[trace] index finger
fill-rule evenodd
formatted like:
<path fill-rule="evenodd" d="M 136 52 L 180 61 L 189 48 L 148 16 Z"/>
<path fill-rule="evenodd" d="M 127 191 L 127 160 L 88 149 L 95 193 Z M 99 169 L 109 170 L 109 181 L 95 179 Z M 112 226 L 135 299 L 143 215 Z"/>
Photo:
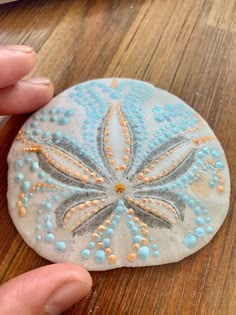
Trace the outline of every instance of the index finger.
<path fill-rule="evenodd" d="M 7 46 L 0 46 L 0 69 L 1 73 L 0 78 L 0 88 L 7 87 L 14 84 L 23 77 L 31 71 L 34 66 L 36 62 L 36 55 L 34 51 L 30 46 L 18 45 L 11 45 Z"/>

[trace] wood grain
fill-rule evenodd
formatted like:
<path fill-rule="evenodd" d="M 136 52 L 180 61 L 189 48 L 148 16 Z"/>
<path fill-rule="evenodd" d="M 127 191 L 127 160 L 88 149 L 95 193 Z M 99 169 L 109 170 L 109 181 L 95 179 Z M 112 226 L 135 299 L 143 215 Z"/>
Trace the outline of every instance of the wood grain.
<path fill-rule="evenodd" d="M 168 90 L 183 99 L 207 120 L 225 149 L 231 173 L 232 190 L 229 214 L 219 232 L 209 244 L 197 253 L 176 264 L 144 268 L 122 268 L 118 270 L 92 273 L 94 284 L 91 294 L 79 304 L 69 310 L 65 314 L 183 314 L 204 314 L 234 315 L 236 311 L 236 288 L 235 284 L 236 272 L 236 161 L 235 157 L 236 125 L 236 4 L 234 0 L 119 0 L 83 0 L 52 0 L 22 1 L 0 6 L 0 44 L 29 44 L 38 52 L 38 63 L 31 75 L 50 76 L 55 84 L 57 93 L 75 83 L 94 78 L 115 76 L 136 78 L 149 81 L 158 86 Z M 0 281 L 4 282 L 19 274 L 48 263 L 31 250 L 22 240 L 12 223 L 8 214 L 6 197 L 7 183 L 7 168 L 6 157 L 11 144 L 18 130 L 28 116 L 12 117 L 0 132 L 1 149 L 0 154 L 0 208 L 0 237 L 1 241 L 0 254 Z"/>

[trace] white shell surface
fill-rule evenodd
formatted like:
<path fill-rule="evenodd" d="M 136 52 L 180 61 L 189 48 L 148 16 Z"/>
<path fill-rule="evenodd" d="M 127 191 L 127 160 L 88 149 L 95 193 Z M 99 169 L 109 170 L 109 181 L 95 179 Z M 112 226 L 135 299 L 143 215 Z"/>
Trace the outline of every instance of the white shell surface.
<path fill-rule="evenodd" d="M 229 207 L 230 181 L 227 163 L 223 149 L 213 132 L 205 121 L 181 99 L 148 83 L 127 79 L 101 79 L 83 83 L 70 88 L 56 97 L 42 109 L 32 115 L 19 132 L 9 153 L 8 194 L 9 211 L 15 225 L 27 244 L 40 255 L 53 262 L 71 262 L 82 265 L 89 270 L 105 270 L 125 266 L 130 267 L 156 265 L 175 262 L 198 251 L 210 241 L 223 223 Z"/>

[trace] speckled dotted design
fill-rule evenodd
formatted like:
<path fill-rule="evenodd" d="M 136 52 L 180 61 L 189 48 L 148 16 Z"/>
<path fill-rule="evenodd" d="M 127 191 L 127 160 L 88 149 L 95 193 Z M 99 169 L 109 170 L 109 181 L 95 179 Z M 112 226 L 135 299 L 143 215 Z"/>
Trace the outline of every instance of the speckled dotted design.
<path fill-rule="evenodd" d="M 55 98 L 45 107 L 32 115 L 19 132 L 8 156 L 9 170 L 9 188 L 8 192 L 9 210 L 15 225 L 27 243 L 45 258 L 55 262 L 66 261 L 82 264 L 90 270 L 102 270 L 116 268 L 122 266 L 138 266 L 155 265 L 177 261 L 195 252 L 209 242 L 221 225 L 228 211 L 230 188 L 228 168 L 224 153 L 214 134 L 204 120 L 185 103 L 173 95 L 140 81 L 124 79 L 102 79 L 83 83 L 71 88 Z"/>

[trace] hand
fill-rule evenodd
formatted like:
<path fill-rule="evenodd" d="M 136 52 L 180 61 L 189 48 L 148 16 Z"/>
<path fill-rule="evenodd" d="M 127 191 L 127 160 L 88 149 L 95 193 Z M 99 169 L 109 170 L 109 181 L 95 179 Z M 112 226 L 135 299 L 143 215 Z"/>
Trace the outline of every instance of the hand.
<path fill-rule="evenodd" d="M 81 267 L 76 265 L 61 263 L 42 267 L 19 276 L 11 280 L 0 287 L 0 299 L 1 315 L 11 315 L 19 314 L 27 315 L 54 314 L 59 314 L 71 306 L 89 293 L 92 283 L 91 277 L 87 271 Z M 45 104 L 52 98 L 54 89 L 50 80 L 43 78 L 36 78 L 28 80 L 21 79 L 33 68 L 36 61 L 36 55 L 31 47 L 25 46 L 6 46 L 0 48 L 0 67 L 1 71 L 0 78 L 0 115 L 11 114 L 16 114 L 33 111 Z"/>

